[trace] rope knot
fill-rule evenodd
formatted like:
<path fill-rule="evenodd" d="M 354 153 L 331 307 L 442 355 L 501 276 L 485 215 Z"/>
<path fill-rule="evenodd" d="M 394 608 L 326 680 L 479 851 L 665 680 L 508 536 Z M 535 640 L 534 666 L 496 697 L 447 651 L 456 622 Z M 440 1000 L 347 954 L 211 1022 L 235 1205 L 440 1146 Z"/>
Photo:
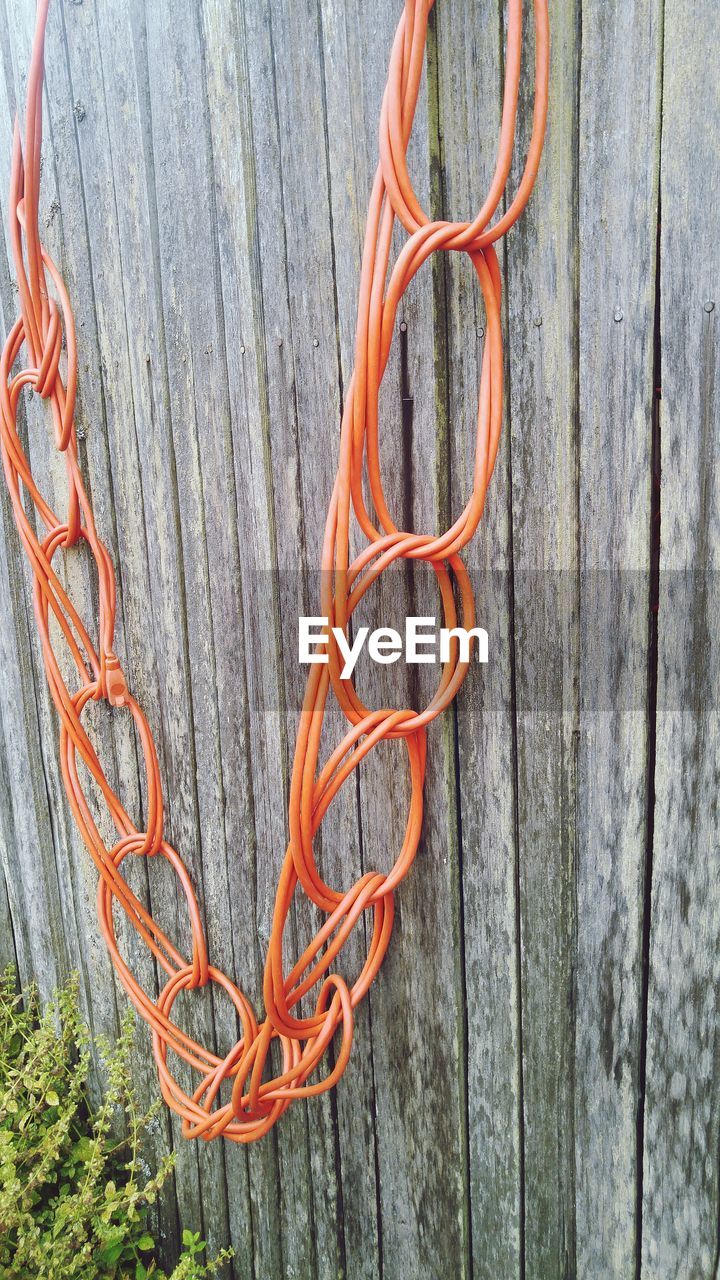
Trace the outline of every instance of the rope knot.
<path fill-rule="evenodd" d="M 111 706 L 116 707 L 127 705 L 128 695 L 127 684 L 117 656 L 113 653 L 108 653 L 105 657 L 105 676 L 104 685 L 106 698 Z"/>

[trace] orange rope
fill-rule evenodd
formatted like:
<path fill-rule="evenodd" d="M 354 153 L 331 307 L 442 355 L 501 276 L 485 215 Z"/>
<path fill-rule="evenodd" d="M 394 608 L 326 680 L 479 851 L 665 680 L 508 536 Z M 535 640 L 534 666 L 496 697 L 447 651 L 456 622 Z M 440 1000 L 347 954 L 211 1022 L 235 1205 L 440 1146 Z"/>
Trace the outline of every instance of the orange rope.
<path fill-rule="evenodd" d="M 10 186 L 10 232 L 22 310 L 1 356 L 2 458 L 14 516 L 34 576 L 34 606 L 49 687 L 60 719 L 60 757 L 64 784 L 75 820 L 99 872 L 98 917 L 113 965 L 133 1004 L 150 1027 L 162 1095 L 181 1119 L 184 1136 L 252 1141 L 267 1133 L 293 1100 L 330 1090 L 346 1069 L 351 1047 L 355 1007 L 370 987 L 386 952 L 393 928 L 393 893 L 413 862 L 421 835 L 427 724 L 450 704 L 468 671 L 454 642 L 434 696 L 424 711 L 366 708 L 349 679 L 343 680 L 337 643 L 329 641 L 329 665 L 311 668 L 299 723 L 290 792 L 288 845 L 278 885 L 264 979 L 265 1019 L 259 1026 L 248 998 L 210 963 L 198 906 L 186 868 L 164 838 L 164 804 L 156 749 L 145 715 L 130 692 L 114 651 L 115 577 L 109 554 L 100 539 L 78 465 L 74 414 L 77 378 L 77 348 L 72 308 L 60 274 L 40 242 L 38 227 L 44 39 L 49 0 L 39 0 L 28 85 L 24 152 L 16 122 Z M 501 279 L 494 244 L 516 220 L 528 201 L 538 169 L 546 122 L 549 51 L 547 0 L 534 0 L 536 82 L 533 127 L 525 169 L 515 197 L 501 218 L 489 225 L 505 192 L 514 146 L 522 45 L 522 0 L 509 0 L 504 99 L 496 169 L 485 203 L 471 223 L 431 222 L 419 204 L 408 174 L 406 155 L 420 84 L 431 0 L 406 0 L 392 49 L 380 123 L 380 160 L 371 193 L 361 271 L 354 369 L 342 421 L 339 465 L 327 518 L 322 555 L 322 612 L 331 627 L 345 628 L 362 596 L 385 569 L 400 558 L 428 561 L 438 577 L 446 628 L 456 627 L 455 578 L 465 627 L 474 625 L 474 600 L 467 572 L 458 554 L 477 530 L 497 453 L 502 415 Z M 437 249 L 467 252 L 477 273 L 488 320 L 483 354 L 472 492 L 458 520 L 440 537 L 401 531 L 393 521 L 384 496 L 378 448 L 378 393 L 389 355 L 399 301 L 418 269 Z M 411 800 L 404 841 L 390 874 L 366 873 L 345 893 L 325 884 L 316 865 L 312 841 L 338 790 L 377 743 L 388 738 L 403 738 L 410 762 Z M 103 700 L 132 714 L 144 755 L 147 796 L 147 829 L 139 832 L 109 783 L 81 719 L 87 702 Z M 18 397 L 27 385 L 50 403 L 57 448 L 65 457 L 69 495 L 67 516 L 62 522 L 37 490 L 17 431 Z M 121 872 L 127 855 L 167 858 L 187 899 L 192 942 L 191 958 L 179 951 L 132 892 Z M 223 1059 L 197 1043 L 171 1019 L 176 996 L 211 981 L 225 989 L 239 1016 L 243 1036 Z M 99 619 L 97 649 L 53 569 L 53 558 L 83 538 L 88 545 L 98 573 Z M 141 988 L 119 951 L 112 911 L 117 902 L 168 977 L 156 1001 Z M 287 975 L 283 968 L 283 936 L 297 884 L 327 917 L 322 927 Z M 332 967 L 348 936 L 363 912 L 372 912 L 373 928 L 365 964 L 351 987 Z M 330 685 L 351 727 L 326 763 L 318 772 L 321 729 Z M 120 838 L 110 849 L 100 836 L 78 774 L 78 756 L 100 789 Z M 80 679 L 74 693 L 65 684 L 49 635 L 52 618 L 61 630 Z M 186 1061 L 200 1078 L 191 1096 L 172 1075 L 169 1053 Z M 369 543 L 349 564 L 350 509 Z M 387 281 L 394 219 L 409 235 Z M 338 1031 L 334 1065 L 324 1077 L 310 1082 Z M 279 1045 L 283 1070 L 268 1080 L 266 1066 L 274 1040 Z M 313 1015 L 297 1016 L 298 1001 L 318 985 Z M 361 480 L 365 467 L 377 525 L 366 507 Z M 218 1094 L 224 1081 L 232 1081 L 231 1099 L 222 1103 Z M 33 520 L 26 513 L 23 497 L 35 505 Z M 22 351 L 26 365 L 12 373 Z"/>

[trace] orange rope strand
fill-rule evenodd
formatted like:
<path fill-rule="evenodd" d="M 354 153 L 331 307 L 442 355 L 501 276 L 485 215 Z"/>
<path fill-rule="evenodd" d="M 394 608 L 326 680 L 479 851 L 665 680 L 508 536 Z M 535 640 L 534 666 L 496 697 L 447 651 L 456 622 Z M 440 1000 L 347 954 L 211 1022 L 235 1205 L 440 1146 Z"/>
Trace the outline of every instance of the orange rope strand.
<path fill-rule="evenodd" d="M 435 694 L 424 711 L 367 708 L 342 672 L 338 645 L 330 638 L 328 666 L 312 666 L 301 711 L 290 789 L 288 846 L 280 875 L 264 977 L 265 1019 L 259 1026 L 250 1002 L 228 977 L 210 965 L 198 904 L 184 864 L 164 838 L 164 805 L 157 753 L 145 714 L 130 692 L 114 650 L 116 595 L 113 565 L 98 533 L 79 469 L 74 414 L 77 379 L 77 346 L 72 308 L 60 273 L 41 244 L 38 226 L 45 30 L 49 0 L 40 0 L 28 82 L 24 149 L 16 123 L 9 194 L 11 238 L 21 309 L 0 356 L 1 442 L 3 466 L 16 525 L 32 570 L 34 607 L 50 691 L 59 717 L 61 774 L 74 817 L 99 873 L 97 905 L 100 927 L 116 972 L 132 1003 L 150 1028 L 162 1095 L 181 1120 L 185 1137 L 226 1137 L 245 1144 L 267 1133 L 293 1100 L 325 1092 L 339 1080 L 350 1057 L 355 1009 L 379 970 L 393 931 L 393 894 L 415 859 L 422 827 L 427 725 L 454 699 L 468 669 L 454 641 Z M 501 280 L 494 244 L 518 218 L 530 197 L 541 156 L 547 111 L 549 44 L 547 0 L 535 0 L 535 95 L 532 134 L 522 180 L 505 213 L 491 225 L 504 194 L 513 155 L 521 65 L 522 0 L 509 0 L 503 110 L 495 173 L 485 202 L 472 223 L 431 222 L 420 205 L 408 174 L 406 155 L 421 79 L 431 0 L 406 0 L 392 49 L 380 120 L 379 163 L 371 192 L 361 269 L 354 369 L 342 418 L 339 464 L 324 531 L 321 604 L 330 627 L 346 628 L 361 598 L 384 570 L 401 558 L 427 561 L 437 574 L 446 627 L 456 627 L 455 581 L 465 628 L 474 625 L 474 600 L 468 574 L 458 554 L 477 530 L 497 454 L 502 418 L 503 373 L 500 314 Z M 465 251 L 475 268 L 484 300 L 487 333 L 482 360 L 472 493 L 456 522 L 440 537 L 400 530 L 392 520 L 383 489 L 378 446 L 378 394 L 389 356 L 400 298 L 423 263 L 437 250 Z M 312 842 L 338 790 L 379 741 L 403 738 L 409 762 L 411 797 L 405 837 L 390 874 L 366 873 L 347 891 L 337 890 L 321 879 Z M 147 830 L 138 831 L 108 781 L 81 719 L 87 702 L 101 700 L 130 711 L 141 743 L 146 775 Z M 68 486 L 68 513 L 62 521 L 37 491 L 16 425 L 20 392 L 27 386 L 50 403 L 56 447 L 64 455 Z M 187 901 L 192 939 L 189 958 L 164 934 L 124 880 L 121 863 L 128 856 L 163 856 L 175 871 Z M 243 1036 L 224 1059 L 195 1042 L 171 1018 L 178 993 L 210 983 L 221 985 L 237 1010 Z M 72 548 L 81 537 L 88 545 L 98 574 L 99 626 L 95 645 L 52 567 L 55 554 Z M 156 1001 L 141 988 L 119 951 L 113 913 L 119 905 L 168 978 Z M 283 936 L 297 884 L 326 916 L 325 923 L 287 974 L 283 967 Z M 348 936 L 364 911 L 372 912 L 373 926 L 365 964 L 352 987 L 332 968 Z M 119 836 L 111 849 L 102 839 L 79 779 L 78 757 L 99 787 Z M 318 768 L 321 731 L 330 686 L 350 726 L 323 768 Z M 78 687 L 72 692 L 65 684 L 49 633 L 54 619 L 77 669 Z M 187 1062 L 200 1079 L 190 1096 L 171 1073 L 170 1054 Z M 348 560 L 352 510 L 368 544 L 352 563 Z M 391 239 L 396 218 L 409 236 L 388 278 Z M 271 1079 L 266 1070 L 273 1040 L 279 1045 L 283 1070 Z M 317 987 L 313 1014 L 299 1017 L 298 1002 Z M 333 1041 L 334 1067 L 311 1081 Z M 366 474 L 375 519 L 363 499 L 362 476 Z M 222 1082 L 232 1081 L 231 1098 L 220 1103 Z M 28 498 L 36 508 L 34 521 L 25 512 Z"/>

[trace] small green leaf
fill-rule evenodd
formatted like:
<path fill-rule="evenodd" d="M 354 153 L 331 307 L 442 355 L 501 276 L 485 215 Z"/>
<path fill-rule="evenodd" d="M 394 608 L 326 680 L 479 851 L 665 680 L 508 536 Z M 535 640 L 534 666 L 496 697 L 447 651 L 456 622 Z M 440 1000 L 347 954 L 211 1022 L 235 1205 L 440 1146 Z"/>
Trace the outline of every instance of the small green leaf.
<path fill-rule="evenodd" d="M 187 1228 L 182 1231 L 182 1240 L 184 1247 L 189 1248 L 194 1242 L 194 1238 L 193 1233 Z"/>
<path fill-rule="evenodd" d="M 122 1242 L 112 1245 L 106 1246 L 99 1251 L 96 1256 L 97 1260 L 109 1266 L 117 1262 L 123 1250 L 124 1246 Z"/>
<path fill-rule="evenodd" d="M 48 1105 L 52 1107 L 56 1107 L 60 1105 L 60 1098 L 55 1090 L 50 1090 L 45 1094 L 45 1099 Z"/>
<path fill-rule="evenodd" d="M 142 1251 L 148 1251 L 154 1248 L 154 1239 L 150 1234 L 146 1233 L 141 1236 L 137 1242 L 137 1247 Z"/>
<path fill-rule="evenodd" d="M 72 1150 L 74 1157 L 84 1162 L 88 1160 L 92 1154 L 94 1149 L 92 1141 L 87 1136 L 81 1136 L 74 1144 Z"/>

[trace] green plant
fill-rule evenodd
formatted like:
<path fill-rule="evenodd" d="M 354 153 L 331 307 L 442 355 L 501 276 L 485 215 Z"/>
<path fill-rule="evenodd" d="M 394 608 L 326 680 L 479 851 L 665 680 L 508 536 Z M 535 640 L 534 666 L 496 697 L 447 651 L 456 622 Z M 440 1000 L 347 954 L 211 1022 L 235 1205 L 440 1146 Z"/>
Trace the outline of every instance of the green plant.
<path fill-rule="evenodd" d="M 184 1230 L 182 1253 L 169 1279 L 154 1258 L 155 1241 L 148 1230 L 148 1211 L 173 1166 L 173 1156 L 164 1159 L 154 1177 L 143 1176 L 140 1157 L 142 1136 L 154 1112 L 141 1109 L 128 1069 L 134 1023 L 130 1013 L 114 1046 L 98 1041 L 106 1087 L 101 1105 L 93 1111 L 86 1091 L 90 1061 L 90 1037 L 79 1012 L 76 980 L 60 990 L 44 1011 L 33 989 L 22 998 L 17 995 L 13 969 L 0 976 L 0 1277 L 4 1280 L 170 1280 L 197 1280 L 216 1271 L 232 1254 L 227 1250 L 210 1262 L 201 1261 L 206 1246 L 197 1234 Z"/>

